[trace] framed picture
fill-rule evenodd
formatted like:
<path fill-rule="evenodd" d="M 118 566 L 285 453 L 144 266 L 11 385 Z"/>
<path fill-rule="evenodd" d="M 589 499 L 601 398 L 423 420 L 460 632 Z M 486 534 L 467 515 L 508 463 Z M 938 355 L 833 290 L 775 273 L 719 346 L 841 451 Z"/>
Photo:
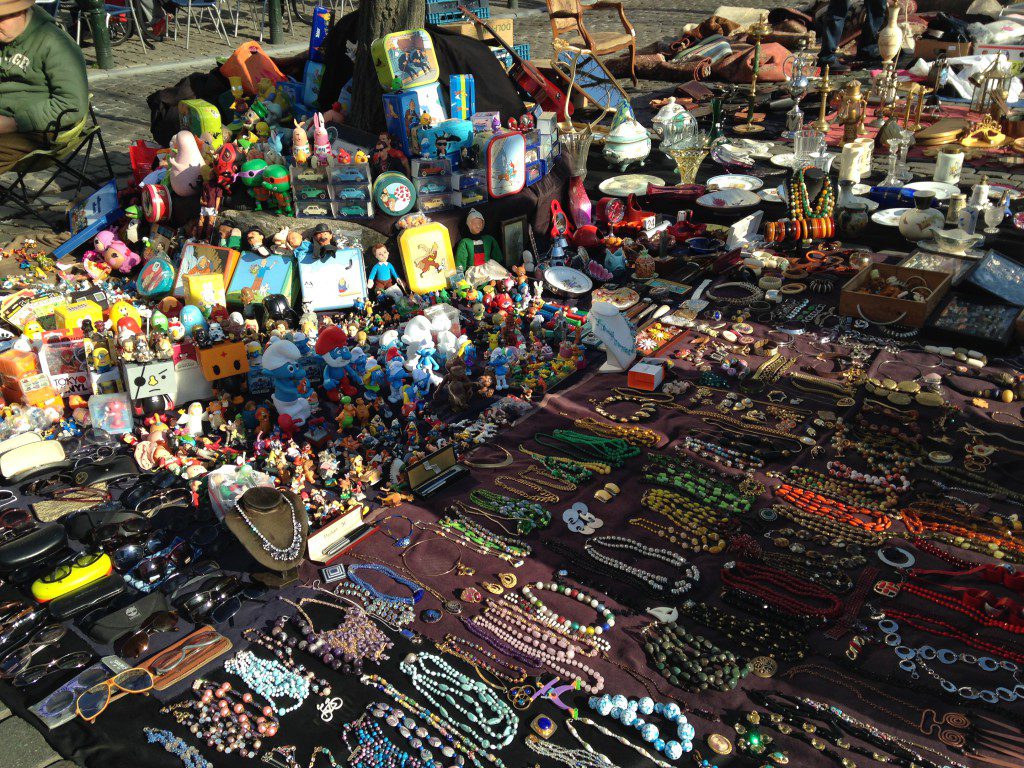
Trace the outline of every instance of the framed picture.
<path fill-rule="evenodd" d="M 527 237 L 526 230 L 528 225 L 526 216 L 522 215 L 501 222 L 501 242 L 502 252 L 505 257 L 505 266 L 510 267 L 519 265 L 523 263 L 523 252 L 526 248 L 526 241 Z"/>
<path fill-rule="evenodd" d="M 507 133 L 494 136 L 487 145 L 488 192 L 493 199 L 517 194 L 525 185 L 525 139 L 522 133 Z"/>

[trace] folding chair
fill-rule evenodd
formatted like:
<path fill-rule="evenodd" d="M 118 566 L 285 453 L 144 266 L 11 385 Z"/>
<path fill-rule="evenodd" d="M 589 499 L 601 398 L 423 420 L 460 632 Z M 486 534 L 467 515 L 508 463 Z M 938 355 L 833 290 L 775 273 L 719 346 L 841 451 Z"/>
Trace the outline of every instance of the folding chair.
<path fill-rule="evenodd" d="M 260 44 L 264 39 L 264 31 L 268 14 L 268 0 L 248 0 L 249 7 L 247 15 L 254 28 L 258 29 Z M 234 12 L 234 24 L 233 35 L 237 39 L 243 0 L 236 0 Z M 284 10 L 287 16 L 288 34 L 292 34 L 292 3 L 284 2 Z M 260 8 L 258 26 L 255 22 L 256 7 Z M 229 19 L 232 14 L 229 7 Z"/>
<path fill-rule="evenodd" d="M 24 156 L 8 173 L 15 176 L 9 184 L 0 181 L 0 206 L 11 206 L 49 226 L 50 222 L 41 215 L 34 204 L 62 175 L 75 179 L 77 183 L 72 199 L 78 198 L 84 184 L 96 191 L 115 176 L 100 128 L 90 101 L 88 116 L 67 130 L 60 130 L 62 119 L 70 110 L 63 112 L 45 133 L 54 135 L 50 146 L 32 151 Z M 106 177 L 94 180 L 97 174 L 87 169 L 95 142 L 97 141 L 108 173 Z M 52 172 L 43 185 L 35 190 L 29 189 L 25 182 L 29 174 L 48 171 Z M 16 211 L 0 220 L 6 220 L 18 215 Z"/>
<path fill-rule="evenodd" d="M 178 22 L 178 10 L 187 9 L 186 30 L 186 50 L 189 50 L 192 15 L 193 8 L 199 11 L 196 15 L 197 30 L 200 24 L 203 12 L 206 11 L 209 15 L 215 31 L 223 37 L 226 43 L 230 42 L 221 14 L 219 0 L 170 0 L 172 8 L 171 14 L 174 24 L 174 39 L 177 40 Z"/>

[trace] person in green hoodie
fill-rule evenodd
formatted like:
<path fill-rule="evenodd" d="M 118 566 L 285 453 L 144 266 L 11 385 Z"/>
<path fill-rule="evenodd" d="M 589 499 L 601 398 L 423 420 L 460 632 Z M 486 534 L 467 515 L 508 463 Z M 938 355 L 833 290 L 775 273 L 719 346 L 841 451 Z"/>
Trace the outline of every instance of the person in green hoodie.
<path fill-rule="evenodd" d="M 34 5 L 34 0 L 0 0 L 0 174 L 6 173 L 25 154 L 48 145 L 56 130 L 62 131 L 72 128 L 85 118 L 88 108 L 88 88 L 85 64 L 81 50 L 65 31 L 58 27 L 51 16 Z"/>

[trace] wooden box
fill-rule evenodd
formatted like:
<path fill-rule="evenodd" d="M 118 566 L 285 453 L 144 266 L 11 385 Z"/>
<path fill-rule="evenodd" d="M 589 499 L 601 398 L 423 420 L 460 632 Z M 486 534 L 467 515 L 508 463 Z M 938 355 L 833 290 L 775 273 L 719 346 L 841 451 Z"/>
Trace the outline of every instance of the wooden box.
<path fill-rule="evenodd" d="M 929 271 L 881 263 L 867 267 L 851 279 L 843 286 L 840 297 L 839 312 L 843 315 L 875 322 L 897 324 L 921 328 L 951 287 L 951 276 L 946 273 Z M 926 301 L 920 302 L 910 300 L 886 297 L 860 292 L 860 287 L 866 283 L 872 270 L 878 270 L 884 279 L 894 275 L 903 281 L 915 276 L 919 276 L 932 291 Z"/>
<path fill-rule="evenodd" d="M 455 32 L 461 35 L 485 41 L 494 39 L 492 35 L 481 27 L 477 26 L 474 22 L 464 22 L 442 25 L 442 28 Z M 510 46 L 514 44 L 514 18 L 488 18 L 487 23 L 498 37 Z"/>

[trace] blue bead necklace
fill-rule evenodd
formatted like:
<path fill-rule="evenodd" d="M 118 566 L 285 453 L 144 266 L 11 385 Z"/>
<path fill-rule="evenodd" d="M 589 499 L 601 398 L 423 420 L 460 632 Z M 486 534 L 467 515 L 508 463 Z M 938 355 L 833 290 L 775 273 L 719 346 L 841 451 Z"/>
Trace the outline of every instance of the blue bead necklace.
<path fill-rule="evenodd" d="M 683 754 L 692 750 L 695 730 L 677 704 L 671 702 L 664 704 L 655 702 L 649 697 L 631 700 L 620 694 L 613 696 L 606 695 L 590 697 L 588 703 L 591 709 L 605 717 L 610 717 L 621 722 L 625 726 L 634 728 L 639 731 L 643 739 L 658 751 L 664 754 L 671 760 L 677 760 Z M 657 714 L 676 725 L 676 734 L 679 740 L 666 740 L 662 738 L 658 727 L 647 719 L 653 714 Z"/>
<path fill-rule="evenodd" d="M 247 650 L 242 650 L 224 664 L 225 671 L 236 675 L 241 678 L 254 693 L 267 700 L 278 716 L 283 716 L 299 708 L 309 696 L 311 687 L 309 679 L 288 669 L 275 659 L 270 660 L 264 659 Z M 296 702 L 290 707 L 281 707 L 276 704 L 275 697 L 293 698 Z"/>
<path fill-rule="evenodd" d="M 347 576 L 349 581 L 364 589 L 374 597 L 385 602 L 398 603 L 413 605 L 421 600 L 425 592 L 424 588 L 415 582 L 404 578 L 387 566 L 379 564 L 356 564 L 347 566 Z M 412 594 L 408 597 L 384 593 L 363 580 L 356 574 L 364 570 L 371 571 L 383 574 L 396 583 L 408 588 Z"/>
<path fill-rule="evenodd" d="M 169 731 L 145 726 L 144 731 L 148 744 L 159 744 L 168 752 L 178 757 L 187 768 L 213 768 L 213 764 L 204 758 L 195 747 L 190 745 Z"/>

